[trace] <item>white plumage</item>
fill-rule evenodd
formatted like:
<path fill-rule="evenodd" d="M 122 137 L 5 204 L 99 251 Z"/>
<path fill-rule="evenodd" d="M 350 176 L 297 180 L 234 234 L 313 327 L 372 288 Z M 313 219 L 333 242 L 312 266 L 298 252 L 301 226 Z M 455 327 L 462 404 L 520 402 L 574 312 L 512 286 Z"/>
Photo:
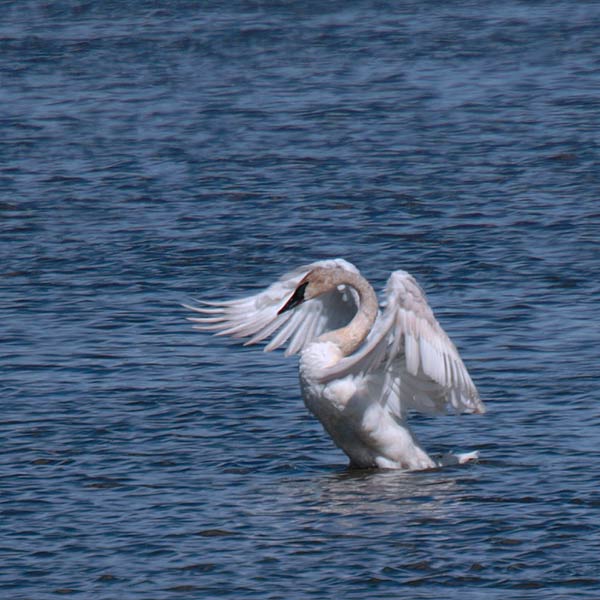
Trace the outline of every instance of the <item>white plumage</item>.
<path fill-rule="evenodd" d="M 447 411 L 483 413 L 485 408 L 456 348 L 439 324 L 428 304 L 424 293 L 411 275 L 401 269 L 392 273 L 386 287 L 384 300 L 380 310 L 373 289 L 352 264 L 342 259 L 317 261 L 288 273 L 259 294 L 233 301 L 206 303 L 190 308 L 204 316 L 192 318 L 198 329 L 246 339 L 246 346 L 271 338 L 264 351 L 287 346 L 285 355 L 300 353 L 300 382 L 306 406 L 321 422 L 336 444 L 349 456 L 352 467 L 422 469 L 469 460 L 476 457 L 476 453 L 455 456 L 447 455 L 441 460 L 433 460 L 418 443 L 406 421 L 408 410 L 414 410 L 430 414 L 439 414 Z"/>

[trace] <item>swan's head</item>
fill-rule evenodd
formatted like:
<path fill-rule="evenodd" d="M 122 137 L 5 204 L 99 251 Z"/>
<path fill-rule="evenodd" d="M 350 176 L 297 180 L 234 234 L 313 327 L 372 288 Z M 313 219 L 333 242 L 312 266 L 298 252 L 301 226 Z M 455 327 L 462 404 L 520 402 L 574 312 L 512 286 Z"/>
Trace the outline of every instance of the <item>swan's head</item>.
<path fill-rule="evenodd" d="M 285 304 L 278 312 L 279 314 L 295 308 L 306 301 L 314 298 L 330 290 L 337 285 L 342 274 L 337 272 L 344 270 L 337 268 L 325 268 L 317 267 L 308 273 L 300 282 L 292 295 Z"/>

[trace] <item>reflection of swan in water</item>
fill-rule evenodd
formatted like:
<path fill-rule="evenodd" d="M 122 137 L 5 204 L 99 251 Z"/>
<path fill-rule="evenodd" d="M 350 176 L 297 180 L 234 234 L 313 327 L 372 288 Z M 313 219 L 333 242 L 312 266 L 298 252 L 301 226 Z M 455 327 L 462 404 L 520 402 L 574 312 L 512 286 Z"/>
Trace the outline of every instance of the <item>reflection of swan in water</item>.
<path fill-rule="evenodd" d="M 459 483 L 454 478 L 445 476 L 442 480 L 440 471 L 416 474 L 395 470 L 349 470 L 312 479 L 298 490 L 299 480 L 288 480 L 286 487 L 291 485 L 293 489 L 280 491 L 296 498 L 300 494 L 306 496 L 307 504 L 325 513 L 380 515 L 389 513 L 397 516 L 399 512 L 405 512 L 411 519 L 420 518 L 433 518 L 445 513 L 461 493 Z M 309 497 L 314 494 L 318 497 L 312 503 Z"/>
<path fill-rule="evenodd" d="M 449 407 L 457 412 L 483 413 L 485 408 L 456 348 L 436 320 L 423 292 L 412 276 L 403 271 L 394 271 L 388 280 L 383 307 L 380 312 L 374 290 L 353 265 L 341 259 L 314 262 L 287 274 L 260 294 L 232 301 L 207 303 L 200 307 L 188 307 L 204 315 L 193 319 L 201 330 L 215 331 L 219 334 L 250 338 L 245 344 L 252 344 L 273 336 L 265 350 L 271 350 L 287 344 L 286 355 L 301 352 L 300 369 L 301 386 L 306 406 L 320 421 L 335 443 L 349 456 L 352 466 L 364 468 L 376 467 L 417 470 L 462 462 L 475 458 L 477 454 L 447 455 L 441 460 L 432 459 L 419 444 L 409 428 L 406 419 L 409 409 L 432 414 L 445 412 Z"/>

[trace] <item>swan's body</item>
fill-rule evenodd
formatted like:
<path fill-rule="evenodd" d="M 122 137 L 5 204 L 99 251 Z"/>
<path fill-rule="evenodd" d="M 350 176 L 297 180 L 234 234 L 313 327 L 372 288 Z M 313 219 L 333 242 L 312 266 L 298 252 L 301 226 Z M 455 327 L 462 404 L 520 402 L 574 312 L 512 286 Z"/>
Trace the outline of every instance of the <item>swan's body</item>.
<path fill-rule="evenodd" d="M 442 413 L 451 407 L 456 412 L 484 413 L 485 408 L 456 348 L 436 320 L 423 292 L 412 276 L 404 271 L 393 271 L 387 283 L 385 301 L 380 311 L 374 290 L 353 265 L 341 259 L 314 262 L 285 275 L 262 293 L 235 301 L 206 303 L 206 307 L 188 307 L 206 316 L 192 319 L 199 329 L 215 331 L 220 335 L 251 338 L 245 344 L 257 343 L 273 335 L 265 350 L 270 351 L 287 343 L 286 355 L 300 353 L 300 383 L 306 407 L 317 417 L 336 444 L 348 455 L 353 466 L 360 467 L 400 468 L 414 470 L 430 468 L 451 462 L 463 462 L 475 457 L 476 453 L 447 457 L 440 462 L 432 459 L 418 443 L 406 423 L 407 411 L 414 410 L 431 414 Z"/>

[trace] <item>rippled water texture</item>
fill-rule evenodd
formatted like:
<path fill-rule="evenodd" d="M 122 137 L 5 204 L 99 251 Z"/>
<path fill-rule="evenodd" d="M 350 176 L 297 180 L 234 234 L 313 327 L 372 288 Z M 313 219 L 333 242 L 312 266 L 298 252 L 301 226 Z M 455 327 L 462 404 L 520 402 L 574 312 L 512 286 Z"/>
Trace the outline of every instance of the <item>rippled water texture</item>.
<path fill-rule="evenodd" d="M 600 5 L 596 2 L 327 2 L 20 2 L 0 3 L 0 268 L 2 419 L 0 430 L 0 595 L 4 598 L 275 598 L 552 599 L 597 598 L 600 590 L 599 471 L 600 256 L 599 241 Z M 484 417 L 414 418 L 414 429 L 433 452 L 481 450 L 480 464 L 423 473 L 353 472 L 301 404 L 295 360 L 193 332 L 180 305 L 194 298 L 227 298 L 255 291 L 306 260 L 336 256 L 352 260 L 379 290 L 392 269 L 407 268 L 421 281 L 440 320 L 458 346 L 490 410 Z"/>

